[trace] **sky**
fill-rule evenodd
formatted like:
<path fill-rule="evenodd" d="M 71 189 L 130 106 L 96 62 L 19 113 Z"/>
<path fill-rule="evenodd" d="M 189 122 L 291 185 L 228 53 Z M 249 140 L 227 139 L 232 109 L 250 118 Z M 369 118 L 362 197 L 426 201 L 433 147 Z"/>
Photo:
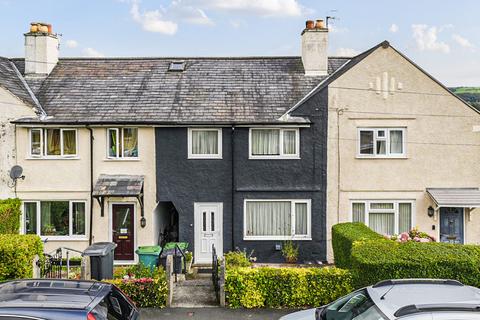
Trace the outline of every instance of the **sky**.
<path fill-rule="evenodd" d="M 381 0 L 345 0 L 341 1 L 323 0 L 39 0 L 0 0 L 0 56 L 13 57 L 24 57 L 23 34 L 28 31 L 30 22 L 37 21 L 52 23 L 54 32 L 61 34 L 61 56 L 115 56 L 269 56 L 300 55 L 300 34 L 308 19 L 323 19 L 327 16 L 334 16 L 335 20 L 330 20 L 329 49 L 330 55 L 352 56 L 366 50 L 382 41 L 387 40 L 428 72 L 448 86 L 480 86 L 480 0 L 405 0 L 401 1 Z"/>

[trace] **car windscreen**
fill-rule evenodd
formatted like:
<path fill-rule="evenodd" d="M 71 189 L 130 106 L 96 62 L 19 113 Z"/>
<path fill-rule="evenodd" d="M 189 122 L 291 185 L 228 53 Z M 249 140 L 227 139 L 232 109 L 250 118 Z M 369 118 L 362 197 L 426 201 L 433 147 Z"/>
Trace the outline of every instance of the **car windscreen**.
<path fill-rule="evenodd" d="M 363 289 L 363 290 L 356 291 L 346 296 L 339 299 L 325 307 L 321 314 L 321 319 L 324 320 L 388 320 L 380 311 L 368 294 L 367 290 Z"/>

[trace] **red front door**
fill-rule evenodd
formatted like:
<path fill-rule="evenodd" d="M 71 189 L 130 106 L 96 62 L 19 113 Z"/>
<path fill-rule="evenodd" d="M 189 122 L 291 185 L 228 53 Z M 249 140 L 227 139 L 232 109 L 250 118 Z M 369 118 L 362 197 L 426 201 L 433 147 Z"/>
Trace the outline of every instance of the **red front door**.
<path fill-rule="evenodd" d="M 113 240 L 117 245 L 114 254 L 114 260 L 134 260 L 134 204 L 112 204 L 112 229 Z"/>

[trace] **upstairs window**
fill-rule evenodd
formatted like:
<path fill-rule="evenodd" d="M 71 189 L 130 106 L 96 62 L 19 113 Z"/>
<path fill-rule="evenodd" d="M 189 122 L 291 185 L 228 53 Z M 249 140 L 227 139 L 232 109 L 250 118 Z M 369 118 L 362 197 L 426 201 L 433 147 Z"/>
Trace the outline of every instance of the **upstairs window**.
<path fill-rule="evenodd" d="M 252 159 L 273 159 L 277 158 L 282 159 L 295 158 L 299 159 L 299 146 L 300 142 L 299 129 L 297 128 L 252 128 L 250 131 L 250 153 L 249 157 Z"/>
<path fill-rule="evenodd" d="M 47 128 L 43 129 L 35 128 L 30 130 L 30 156 L 35 157 L 72 157 L 77 156 L 77 130 L 68 128 Z"/>
<path fill-rule="evenodd" d="M 222 128 L 188 128 L 188 159 L 222 159 Z"/>
<path fill-rule="evenodd" d="M 380 158 L 397 157 L 405 157 L 406 153 L 405 148 L 405 128 L 360 128 L 358 131 L 358 157 L 376 157 Z"/>
<path fill-rule="evenodd" d="M 138 128 L 131 128 L 128 127 L 124 128 L 111 128 L 107 129 L 107 134 L 108 148 L 107 152 L 108 158 L 115 159 L 119 159 L 138 158 Z"/>

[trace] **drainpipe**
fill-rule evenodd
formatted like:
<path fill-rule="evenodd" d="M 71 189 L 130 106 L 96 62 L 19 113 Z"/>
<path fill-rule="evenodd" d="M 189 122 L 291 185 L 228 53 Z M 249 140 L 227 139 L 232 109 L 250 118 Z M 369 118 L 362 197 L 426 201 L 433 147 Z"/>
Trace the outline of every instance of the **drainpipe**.
<path fill-rule="evenodd" d="M 235 223 L 234 222 L 234 207 L 235 185 L 235 154 L 234 150 L 235 144 L 234 142 L 235 126 L 232 125 L 231 130 L 231 184 L 231 228 L 232 246 L 231 251 L 235 251 L 235 235 L 234 237 L 235 232 L 234 227 Z"/>
<path fill-rule="evenodd" d="M 93 129 L 87 125 L 86 127 L 89 131 L 90 135 L 90 210 L 89 231 L 89 245 L 91 245 L 92 244 L 93 234 L 92 230 L 93 226 L 93 200 L 94 202 L 93 193 L 93 141 L 94 143 Z"/>

